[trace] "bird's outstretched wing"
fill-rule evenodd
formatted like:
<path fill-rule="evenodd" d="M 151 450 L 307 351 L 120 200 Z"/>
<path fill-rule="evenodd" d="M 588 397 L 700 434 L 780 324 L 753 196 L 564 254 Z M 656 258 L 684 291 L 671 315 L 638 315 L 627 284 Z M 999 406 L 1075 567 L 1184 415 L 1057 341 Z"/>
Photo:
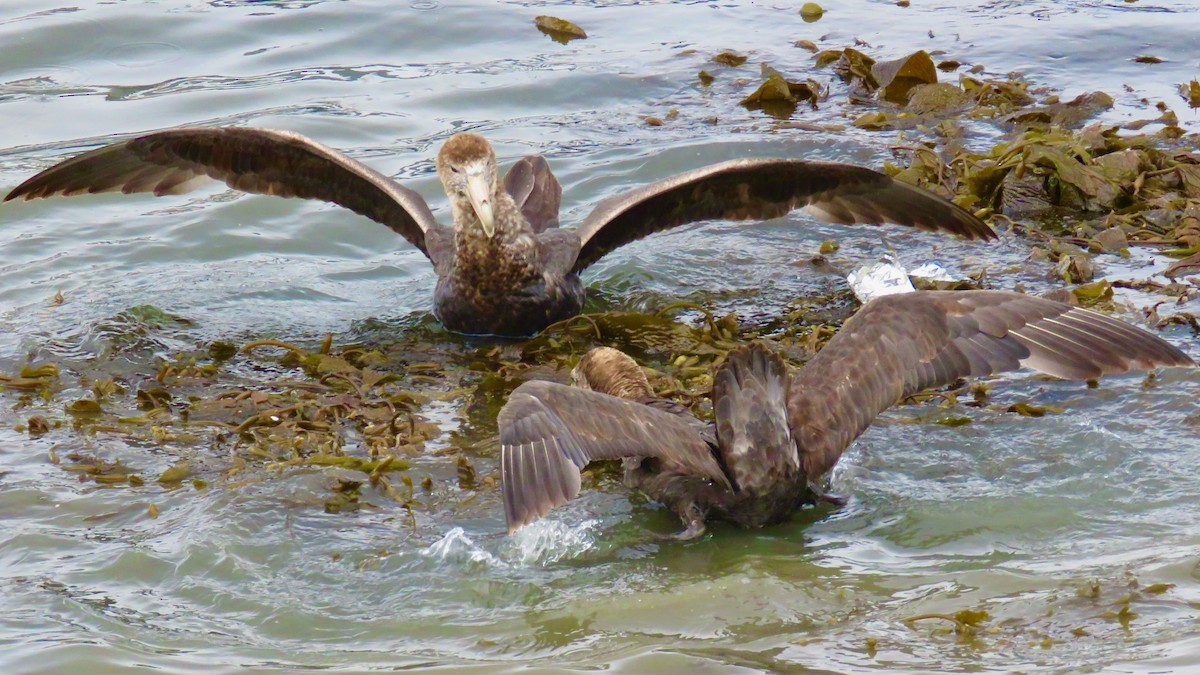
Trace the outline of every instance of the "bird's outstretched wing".
<path fill-rule="evenodd" d="M 524 157 L 511 167 L 504 177 L 504 189 L 512 196 L 518 207 L 536 233 L 540 233 L 550 228 L 558 228 L 562 188 L 545 159 L 538 154 Z"/>
<path fill-rule="evenodd" d="M 614 249 L 655 232 L 693 222 L 718 219 L 736 220 L 776 218 L 806 206 L 817 216 L 838 223 L 880 224 L 889 222 L 927 230 L 949 232 L 973 239 L 995 239 L 993 230 L 969 212 L 933 194 L 870 169 L 854 165 L 786 159 L 738 159 L 686 172 L 606 199 L 600 202 L 577 228 L 582 245 L 574 270 L 580 271 Z"/>
<path fill-rule="evenodd" d="M 502 489 L 509 532 L 538 519 L 577 496 L 581 485 L 580 470 L 593 460 L 632 457 L 653 457 L 661 460 L 664 473 L 674 471 L 711 479 L 725 486 L 728 482 L 709 446 L 688 419 L 635 402 L 601 393 L 543 381 L 529 381 L 516 388 L 499 414 Z"/>
<path fill-rule="evenodd" d="M 812 480 L 821 476 L 835 465 L 843 450 L 869 426 L 877 415 L 906 396 L 968 376 L 980 376 L 1028 367 L 1065 379 L 1088 379 L 1158 366 L 1196 366 L 1191 358 L 1156 335 L 1102 314 L 1042 298 L 1004 291 L 927 291 L 884 296 L 867 303 L 807 365 L 792 376 L 788 401 L 789 417 L 805 471 Z"/>
<path fill-rule="evenodd" d="M 343 154 L 296 133 L 278 130 L 253 128 L 183 128 L 152 133 L 98 148 L 57 164 L 25 181 L 6 196 L 4 201 L 114 191 L 127 193 L 152 192 L 157 196 L 184 193 L 214 179 L 245 192 L 314 199 L 335 203 L 392 228 L 428 256 L 426 233 L 439 227 L 425 201 L 415 192 Z"/>
<path fill-rule="evenodd" d="M 764 492 L 799 469 L 799 461 L 788 423 L 787 402 L 789 378 L 786 365 L 779 356 L 760 343 L 755 343 L 733 350 L 714 375 L 712 396 L 717 437 L 725 466 L 738 489 L 755 493 Z"/>

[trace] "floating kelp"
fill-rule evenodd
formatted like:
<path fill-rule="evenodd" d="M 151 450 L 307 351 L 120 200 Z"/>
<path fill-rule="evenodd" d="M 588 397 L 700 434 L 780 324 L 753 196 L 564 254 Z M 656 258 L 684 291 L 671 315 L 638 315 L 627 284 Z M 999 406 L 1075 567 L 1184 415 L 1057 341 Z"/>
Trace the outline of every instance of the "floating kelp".
<path fill-rule="evenodd" d="M 902 58 L 889 61 L 876 62 L 872 67 L 872 74 L 880 90 L 878 95 L 885 100 L 902 106 L 908 102 L 910 91 L 917 86 L 937 83 L 937 71 L 931 58 L 927 52 L 922 50 Z"/>
<path fill-rule="evenodd" d="M 731 51 L 724 51 L 714 56 L 712 60 L 718 63 L 733 67 L 738 67 L 744 64 L 748 59 L 748 57 Z"/>
<path fill-rule="evenodd" d="M 362 482 L 336 478 L 332 486 L 333 496 L 325 501 L 324 508 L 326 513 L 334 514 L 357 511 L 364 504 L 360 503 Z"/>
<path fill-rule="evenodd" d="M 185 461 L 180 461 L 170 467 L 161 473 L 157 480 L 161 484 L 175 484 L 179 483 L 192 474 L 189 462 Z"/>
<path fill-rule="evenodd" d="M 952 615 L 936 613 L 923 614 L 909 617 L 902 620 L 910 624 L 931 619 L 937 619 L 947 621 L 953 624 L 954 632 L 961 636 L 974 636 L 982 624 L 992 618 L 988 611 L 980 610 L 965 609 L 957 612 Z"/>
<path fill-rule="evenodd" d="M 1096 124 L 1072 131 L 1113 106 L 1113 98 L 1104 92 L 1088 92 L 1064 103 L 1051 93 L 1038 105 L 1027 84 L 1019 80 L 985 80 L 963 75 L 958 85 L 943 83 L 915 85 L 909 89 L 904 110 L 882 108 L 857 114 L 853 126 L 869 130 L 909 129 L 935 137 L 933 143 L 907 146 L 912 151 L 909 167 L 888 167 L 897 178 L 947 195 L 957 203 L 985 215 L 996 212 L 1011 220 L 1013 229 L 1044 240 L 1071 243 L 1083 252 L 1065 253 L 1056 246 L 1049 251 L 1051 261 L 1061 263 L 1057 274 L 1070 283 L 1087 282 L 1095 272 L 1090 255 L 1103 252 L 1126 256 L 1129 246 L 1150 245 L 1166 247 L 1166 253 L 1182 257 L 1200 252 L 1200 237 L 1191 237 L 1188 217 L 1170 216 L 1200 209 L 1200 159 L 1194 142 L 1184 144 L 1176 115 L 1160 102 L 1157 117 L 1114 125 Z M 830 63 L 851 85 L 851 101 L 856 90 L 869 92 L 884 86 L 905 68 L 905 59 L 881 64 L 854 48 L 818 53 L 817 66 Z M 982 153 L 969 151 L 959 142 L 964 129 L 950 115 L 973 121 L 986 120 L 1015 131 L 1013 136 Z M 1138 130 L 1151 125 L 1162 125 L 1155 133 L 1122 136 L 1119 129 Z M 920 76 L 929 78 L 930 64 L 918 58 Z M 1170 269 L 1173 274 L 1189 271 L 1191 263 Z M 1070 222 L 1069 231 L 1057 229 Z"/>
<path fill-rule="evenodd" d="M 1170 148 L 1178 130 L 1170 126 L 1153 135 L 1121 136 L 1115 126 L 1092 125 L 1076 133 L 1057 128 L 1027 130 L 1012 140 L 999 143 L 986 153 L 960 152 L 948 162 L 934 153 L 916 152 L 908 169 L 893 171 L 902 180 L 955 193 L 955 201 L 970 208 L 995 210 L 1012 219 L 1041 218 L 1055 214 L 1094 212 L 1106 215 L 1075 220 L 1070 232 L 1078 245 L 1119 254 L 1123 248 L 1141 243 L 1192 245 L 1187 218 L 1163 218 L 1166 213 L 1200 209 L 1200 154 Z M 1030 226 L 1020 225 L 1021 231 L 1030 231 Z M 1072 282 L 1082 278 L 1072 274 Z"/>
<path fill-rule="evenodd" d="M 584 39 L 588 37 L 586 32 L 576 24 L 570 21 L 556 17 L 545 15 L 536 16 L 534 21 L 538 30 L 555 41 L 564 44 L 575 39 Z"/>
<path fill-rule="evenodd" d="M 814 22 L 820 19 L 823 15 L 825 10 L 818 4 L 814 2 L 806 2 L 801 7 L 799 12 L 804 21 L 809 22 Z"/>
<path fill-rule="evenodd" d="M 0 388 L 31 393 L 37 392 L 47 401 L 61 386 L 59 379 L 59 371 L 56 364 L 49 363 L 36 366 L 25 366 L 15 375 L 0 373 Z"/>
<path fill-rule="evenodd" d="M 975 647 L 989 650 L 1033 647 L 1044 649 L 1089 638 L 1093 640 L 1125 640 L 1134 628 L 1140 613 L 1137 608 L 1144 605 L 1148 612 L 1166 602 L 1182 602 L 1168 598 L 1174 584 L 1158 582 L 1143 586 L 1135 576 L 1113 579 L 1087 579 L 1045 592 L 1039 601 L 1059 608 L 1056 612 L 1020 613 L 1021 602 L 991 601 L 985 607 L 974 607 L 952 612 L 931 612 L 905 617 L 900 620 L 911 629 L 925 631 L 931 638 L 942 636 L 959 644 L 970 643 Z"/>
<path fill-rule="evenodd" d="M 1057 274 L 1072 285 L 1089 281 L 1096 271 L 1091 257 L 1099 252 L 1126 256 L 1129 246 L 1156 245 L 1179 257 L 1200 253 L 1200 236 L 1189 238 L 1184 219 L 1172 216 L 1200 207 L 1200 156 L 1194 134 L 1187 144 L 1176 114 L 1159 101 L 1157 115 L 1119 125 L 1085 124 L 1114 106 L 1113 96 L 1101 91 L 1087 92 L 1065 102 L 1052 92 L 1033 89 L 1017 76 L 1001 79 L 976 77 L 983 67 L 976 65 L 956 83 L 937 82 L 937 68 L 928 52 L 920 51 L 900 59 L 880 61 L 854 47 L 815 52 L 814 68 L 830 66 L 849 87 L 847 103 L 876 106 L 860 113 L 847 111 L 854 127 L 869 130 L 910 130 L 934 139 L 928 143 L 904 146 L 912 151 L 909 167 L 888 167 L 897 178 L 940 193 L 983 216 L 995 214 L 1018 231 L 1041 241 L 1069 243 L 1082 250 L 1066 253 L 1057 245 L 1044 250 L 1051 262 L 1059 263 Z M 767 111 L 781 118 L 791 115 L 794 103 L 815 89 L 804 90 L 764 64 L 764 82 L 741 103 L 751 109 L 780 108 Z M 1012 132 L 1010 137 L 984 152 L 968 150 L 962 139 L 967 125 L 984 122 Z M 778 127 L 823 130 L 827 125 L 783 121 Z M 1200 97 L 1199 81 L 1180 86 L 1184 97 Z M 1155 132 L 1122 137 L 1120 129 L 1135 131 L 1161 124 Z M 1171 268 L 1172 274 L 1190 273 L 1192 262 Z M 942 62 L 942 70 L 957 70 L 959 62 Z M 801 40 L 796 46 L 812 50 L 817 44 Z M 744 56 L 727 62 L 739 66 Z M 878 106 L 877 100 L 891 102 L 892 106 Z"/>
<path fill-rule="evenodd" d="M 144 480 L 136 472 L 137 470 L 124 464 L 119 460 L 107 460 L 79 451 L 71 451 L 62 460 L 53 451 L 49 457 L 50 461 L 65 471 L 77 475 L 80 482 L 90 480 L 100 485 L 111 486 L 127 485 L 136 486 L 143 484 Z"/>
<path fill-rule="evenodd" d="M 1070 244 L 1061 244 L 1060 248 L 1072 248 L 1076 250 L 1068 252 L 1060 251 L 1058 261 L 1054 274 L 1069 284 L 1078 284 L 1092 281 L 1096 273 L 1096 267 L 1090 254 Z"/>
<path fill-rule="evenodd" d="M 26 425 L 28 432 L 31 436 L 38 436 L 49 432 L 51 428 L 51 423 L 46 417 L 39 415 L 32 415 L 27 421 Z"/>
<path fill-rule="evenodd" d="M 917 84 L 909 90 L 907 100 L 908 109 L 920 115 L 944 114 L 961 110 L 973 101 L 972 97 L 961 88 L 955 85 L 946 83 L 933 83 L 931 84 Z"/>
<path fill-rule="evenodd" d="M 778 71 L 763 63 L 761 69 L 764 81 L 757 89 L 741 101 L 741 105 L 751 110 L 761 110 L 776 118 L 785 119 L 791 116 L 800 102 L 808 102 L 813 110 L 817 110 L 817 103 L 820 93 L 820 87 L 815 81 L 797 82 L 787 80 Z"/>
<path fill-rule="evenodd" d="M 1166 277 L 1173 279 L 1177 277 L 1200 274 L 1200 252 L 1198 252 L 1176 261 L 1170 264 L 1162 273 Z"/>
<path fill-rule="evenodd" d="M 825 51 L 815 54 L 816 68 L 832 63 L 835 72 L 845 81 L 861 88 L 865 94 L 869 94 L 879 88 L 879 84 L 875 77 L 873 69 L 876 60 L 853 48 L 845 48 L 841 50 Z"/>
<path fill-rule="evenodd" d="M 1193 79 L 1192 81 L 1180 85 L 1180 93 L 1184 99 L 1191 108 L 1200 108 L 1200 80 Z"/>
<path fill-rule="evenodd" d="M 1105 279 L 1078 286 L 1069 290 L 1071 304 L 1093 309 L 1110 311 L 1115 309 L 1113 302 L 1113 285 Z"/>
<path fill-rule="evenodd" d="M 914 86 L 937 84 L 937 71 L 929 54 L 922 50 L 898 59 L 878 62 L 873 58 L 854 48 L 845 48 L 841 50 L 829 50 L 817 53 L 814 57 L 818 68 L 832 64 L 835 72 L 844 81 L 851 85 L 851 95 L 869 96 L 877 91 L 880 98 L 898 105 L 905 105 Z"/>
<path fill-rule="evenodd" d="M 64 406 L 64 410 L 72 415 L 81 416 L 88 416 L 99 415 L 104 412 L 98 401 L 90 399 L 77 399 Z"/>
<path fill-rule="evenodd" d="M 475 455 L 491 455 L 495 413 L 513 388 L 529 377 L 562 377 L 583 351 L 606 342 L 650 358 L 648 373 L 659 392 L 694 406 L 698 415 L 711 415 L 707 401 L 713 367 L 746 336 L 735 315 L 715 317 L 703 305 L 679 303 L 665 305 L 655 314 L 612 312 L 583 316 L 550 328 L 541 337 L 522 343 L 475 346 L 457 336 L 448 342 L 444 331 L 411 330 L 378 343 L 335 346 L 329 338 L 313 346 L 271 340 L 251 341 L 238 350 L 232 342 L 220 342 L 141 364 L 142 373 L 127 370 L 81 379 L 53 364 L 43 364 L 3 378 L 16 392 L 45 391 L 48 404 L 31 402 L 47 410 L 27 422 L 31 433 L 51 437 L 108 435 L 124 439 L 140 469 L 115 461 L 71 461 L 72 472 L 111 486 L 123 486 L 134 491 L 242 485 L 302 471 L 329 472 L 336 480 L 329 489 L 336 494 L 322 502 L 330 513 L 349 513 L 369 504 L 369 489 L 396 499 L 411 513 L 422 501 L 413 495 L 412 459 L 433 457 L 425 443 L 445 437 L 442 430 L 422 417 L 421 410 L 444 399 L 464 405 L 466 427 L 481 427 L 468 442 L 464 431 L 453 435 L 460 491 L 494 490 L 496 476 L 472 473 Z M 783 344 L 796 344 L 808 334 L 791 326 L 779 335 Z M 249 368 L 267 376 L 250 383 L 236 382 Z M 366 477 L 356 489 L 341 489 L 355 474 Z M 421 480 L 427 494 L 437 486 L 427 475 Z M 138 448 L 156 448 L 152 454 L 138 453 Z M 64 387 L 69 395 L 54 401 Z"/>
<path fill-rule="evenodd" d="M 1027 417 L 1041 417 L 1049 413 L 1062 413 L 1064 409 L 1057 406 L 1032 404 L 1027 402 L 1017 402 L 1002 409 L 1005 411 Z"/>
<path fill-rule="evenodd" d="M 959 85 L 976 99 L 978 107 L 973 116 L 980 118 L 994 117 L 1035 103 L 1035 99 L 1029 92 L 1027 83 L 1018 79 L 978 79 L 971 77 L 961 77 Z"/>
<path fill-rule="evenodd" d="M 1113 107 L 1114 99 L 1104 92 L 1087 92 L 1068 102 L 1059 102 L 1054 96 L 1042 106 L 1028 107 L 1001 117 L 1001 121 L 1016 127 L 1056 127 L 1078 128 L 1088 119 Z"/>

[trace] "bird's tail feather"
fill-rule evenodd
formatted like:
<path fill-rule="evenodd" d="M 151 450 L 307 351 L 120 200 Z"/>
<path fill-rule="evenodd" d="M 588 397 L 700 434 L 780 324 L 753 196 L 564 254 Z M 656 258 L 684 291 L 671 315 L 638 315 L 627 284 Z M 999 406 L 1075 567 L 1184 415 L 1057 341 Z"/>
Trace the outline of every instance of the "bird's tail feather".
<path fill-rule="evenodd" d="M 718 439 L 725 466 L 740 490 L 755 489 L 758 483 L 769 484 L 778 479 L 779 473 L 794 470 L 798 467 L 797 452 L 791 436 L 786 405 L 789 380 L 788 368 L 780 356 L 761 343 L 754 343 L 731 352 L 714 376 L 713 399 Z"/>

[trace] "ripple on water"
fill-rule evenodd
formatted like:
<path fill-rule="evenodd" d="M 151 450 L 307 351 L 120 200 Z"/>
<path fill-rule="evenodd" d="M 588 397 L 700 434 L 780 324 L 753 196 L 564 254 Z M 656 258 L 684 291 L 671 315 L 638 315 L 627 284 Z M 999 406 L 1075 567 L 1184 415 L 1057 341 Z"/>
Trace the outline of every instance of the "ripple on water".
<path fill-rule="evenodd" d="M 811 509 L 777 528 L 746 533 L 719 524 L 701 541 L 662 543 L 651 534 L 678 528 L 676 518 L 608 485 L 508 537 L 496 490 L 458 490 L 453 463 L 433 451 L 413 471 L 436 486 L 417 528 L 392 498 L 364 487 L 368 507 L 351 514 L 323 513 L 334 471 L 240 473 L 207 487 L 98 488 L 47 462 L 50 446 L 125 460 L 150 478 L 169 466 L 175 447 L 105 433 L 32 439 L 12 429 L 37 405 L 6 392 L 0 408 L 0 670 L 65 672 L 145 666 L 175 672 L 317 667 L 348 670 L 414 666 L 802 672 L 972 672 L 1194 669 L 1200 573 L 1195 374 L 1167 374 L 1145 389 L 1138 377 L 1111 379 L 1096 390 L 1020 376 L 993 380 L 993 401 L 1061 405 L 1067 412 L 1030 420 L 994 410 L 906 405 L 854 446 L 832 482 L 852 499 L 842 511 Z M 561 46 L 534 32 L 538 3 L 347 3 L 318 0 L 160 0 L 154 3 L 81 2 L 79 8 L 45 11 L 36 0 L 0 2 L 0 105 L 9 124 L 0 126 L 0 186 L 10 187 L 50 164 L 128 133 L 192 124 L 260 125 L 298 130 L 404 180 L 446 212 L 431 166 L 438 144 L 456 130 L 481 130 L 495 139 L 504 165 L 529 151 L 547 153 L 565 188 L 564 223 L 576 223 L 602 197 L 689 168 L 742 155 L 788 155 L 881 165 L 897 139 L 852 128 L 837 134 L 785 128 L 736 104 L 754 66 L 716 71 L 711 54 L 737 48 L 790 74 L 804 73 L 812 56 L 791 46 L 800 37 L 834 49 L 862 38 L 888 59 L 923 47 L 997 74 L 1020 69 L 1034 86 L 1108 91 L 1118 98 L 1109 122 L 1148 116 L 1157 99 L 1178 106 L 1175 85 L 1194 76 L 1194 1 L 943 3 L 839 2 L 817 24 L 803 24 L 788 3 L 571 3 L 570 13 L 594 38 Z M 81 374 L 154 373 L 157 360 L 217 339 L 275 337 L 309 344 L 332 332 L 338 344 L 386 340 L 427 320 L 434 278 L 424 257 L 380 226 L 315 205 L 209 191 L 182 198 L 111 196 L 0 205 L 5 245 L 0 256 L 0 361 L 11 371 L 33 353 Z M 998 287 L 1049 288 L 1046 265 L 1028 262 L 1029 244 L 1013 237 L 986 248 L 898 230 L 825 226 L 799 215 L 752 226 L 710 222 L 624 248 L 588 272 L 594 302 L 617 308 L 660 307 L 665 299 L 696 298 L 755 321 L 799 296 L 829 294 L 831 285 L 794 265 L 828 238 L 841 243 L 837 263 L 851 268 L 893 245 L 906 266 L 935 259 L 954 274 L 986 268 Z M 422 409 L 449 434 L 433 450 L 462 442 L 484 476 L 495 472 L 494 427 L 471 428 L 477 402 L 452 399 Z M 969 608 L 991 611 L 989 629 L 972 641 L 904 618 Z M 1140 277 L 1162 261 L 1136 250 L 1127 261 L 1104 260 L 1109 277 Z M 128 311 L 149 304 L 192 323 L 148 328 Z M 226 371 L 232 381 L 256 384 L 281 372 L 241 361 Z M 802 121 L 846 124 L 833 100 Z M 1110 615 L 1126 595 L 1136 616 L 1127 627 Z M 931 423 L 944 415 L 969 415 L 971 424 L 951 429 Z M 640 119 L 675 108 L 680 116 L 652 129 Z M 983 148 L 1004 132 L 984 130 L 964 140 Z M 1145 51 L 1168 60 L 1153 67 L 1127 60 Z M 1124 290 L 1120 299 L 1140 306 L 1158 299 Z M 1175 328 L 1167 335 L 1194 352 L 1193 336 Z M 699 69 L 715 71 L 713 87 L 696 84 Z M 58 401 L 43 412 L 70 425 Z M 1175 584 L 1161 595 L 1144 592 L 1151 583 Z M 88 386 L 64 377 L 75 396 Z M 226 454 L 205 457 L 225 471 Z"/>
<path fill-rule="evenodd" d="M 161 42 L 136 42 L 115 47 L 107 51 L 106 58 L 114 64 L 130 68 L 144 68 L 164 65 L 181 57 L 184 52 L 181 48 L 172 44 Z"/>

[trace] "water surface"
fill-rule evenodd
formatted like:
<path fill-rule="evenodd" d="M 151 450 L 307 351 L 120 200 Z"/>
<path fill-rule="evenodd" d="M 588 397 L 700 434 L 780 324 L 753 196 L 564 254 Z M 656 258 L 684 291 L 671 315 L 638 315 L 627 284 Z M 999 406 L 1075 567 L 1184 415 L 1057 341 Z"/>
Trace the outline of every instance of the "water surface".
<path fill-rule="evenodd" d="M 1016 373 L 993 382 L 995 402 L 1029 401 L 1066 410 L 1037 419 L 974 408 L 903 407 L 890 412 L 853 447 L 833 476 L 833 489 L 853 496 L 847 508 L 805 511 L 787 525 L 749 533 L 719 526 L 700 542 L 664 545 L 653 536 L 677 527 L 670 516 L 608 481 L 538 525 L 506 538 L 496 489 L 460 489 L 446 451 L 468 446 L 482 474 L 495 470 L 489 422 L 473 423 L 470 402 L 451 399 L 421 411 L 445 430 L 412 469 L 435 486 L 415 520 L 382 495 L 369 496 L 378 508 L 332 515 L 320 508 L 335 471 L 293 470 L 250 484 L 215 479 L 207 489 L 111 488 L 80 482 L 47 459 L 74 450 L 124 461 L 155 477 L 186 449 L 61 428 L 37 439 L 11 429 L 33 411 L 66 420 L 60 404 L 19 407 L 17 394 L 4 393 L 0 453 L 0 659 L 6 672 L 106 672 L 141 666 L 172 672 L 239 672 L 311 667 L 363 670 L 425 665 L 485 671 L 534 667 L 707 672 L 1186 672 L 1200 664 L 1200 492 L 1195 373 L 1166 372 L 1148 387 L 1139 374 L 1105 380 L 1098 389 Z M 636 184 L 734 156 L 799 156 L 881 165 L 904 142 L 893 133 L 790 130 L 736 105 L 759 61 L 829 83 L 795 39 L 835 49 L 863 39 L 880 58 L 928 48 L 997 76 L 1014 71 L 1066 98 L 1099 88 L 1117 99 L 1106 120 L 1157 117 L 1153 103 L 1166 100 L 1191 132 L 1200 126 L 1174 90 L 1200 70 L 1194 46 L 1200 7 L 1186 0 L 1151 2 L 839 2 L 817 23 L 802 22 L 791 2 L 575 3 L 248 1 L 83 3 L 9 0 L 0 11 L 0 190 L 57 161 L 139 131 L 197 123 L 269 126 L 304 133 L 404 180 L 447 217 L 431 159 L 446 136 L 469 128 L 491 138 L 504 164 L 535 151 L 548 157 L 565 188 L 564 223 L 577 222 L 595 200 Z M 176 198 L 108 195 L 0 205 L 0 366 L 11 372 L 30 359 L 58 362 L 68 375 L 64 401 L 85 391 L 69 379 L 115 372 L 152 376 L 158 359 L 213 341 L 275 337 L 312 346 L 328 332 L 341 344 L 374 338 L 427 320 L 435 275 L 419 252 L 384 228 L 330 205 L 234 194 L 214 187 Z M 839 282 L 791 264 L 835 237 L 844 266 L 871 260 L 891 246 L 905 263 L 935 260 L 958 274 L 989 268 L 998 287 L 1049 288 L 1046 265 L 1026 262 L 1030 244 L 1012 237 L 986 248 L 920 233 L 829 227 L 797 215 L 757 226 L 713 222 L 654 237 L 609 255 L 586 275 L 596 302 L 619 308 L 654 308 L 676 299 L 700 300 L 751 322 L 768 318 L 796 296 L 827 291 Z M 185 318 L 118 343 L 114 316 L 146 304 Z M 994 618 L 971 640 L 907 616 L 983 608 Z M 574 20 L 592 37 L 561 46 L 535 31 L 532 17 L 546 12 Z M 1144 277 L 1164 260 L 1142 252 L 1106 270 L 1115 276 Z M 854 117 L 834 86 L 833 99 L 804 121 L 841 124 Z M 280 375 L 241 359 L 227 372 L 230 382 L 251 385 Z M 710 56 L 729 48 L 752 56 L 739 72 L 712 66 Z M 187 456 L 219 477 L 228 448 L 217 444 L 207 457 L 187 448 Z M 1178 326 L 1163 334 L 1196 356 L 1194 337 Z M 980 125 L 968 141 L 986 147 L 1000 132 Z M 932 424 L 946 414 L 971 416 L 966 427 Z M 642 120 L 675 109 L 679 116 L 656 128 Z M 719 75 L 707 89 L 695 80 L 701 68 Z M 1134 63 L 1140 53 L 1166 59 L 1158 65 Z M 1115 617 L 1130 593 L 1132 617 Z M 1135 306 L 1157 300 L 1129 293 Z"/>

